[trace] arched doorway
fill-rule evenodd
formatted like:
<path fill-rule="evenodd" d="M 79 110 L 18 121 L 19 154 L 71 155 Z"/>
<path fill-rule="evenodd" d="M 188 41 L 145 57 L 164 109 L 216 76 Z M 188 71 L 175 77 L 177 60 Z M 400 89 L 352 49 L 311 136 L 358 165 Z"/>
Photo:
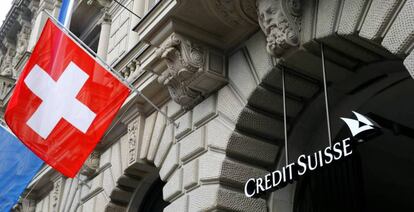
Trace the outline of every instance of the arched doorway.
<path fill-rule="evenodd" d="M 382 127 L 382 135 L 371 138 L 363 144 L 359 145 L 352 156 L 340 162 L 322 168 L 309 174 L 298 181 L 295 192 L 293 212 L 330 211 L 413 211 L 414 170 L 410 167 L 414 166 L 414 114 L 413 110 L 414 102 L 410 97 L 414 95 L 414 82 L 407 76 L 403 77 L 402 73 L 406 73 L 398 64 L 398 62 L 388 64 L 383 62 L 366 69 L 371 71 L 390 68 L 394 70 L 384 75 L 379 74 L 380 78 L 363 83 L 356 89 L 349 90 L 344 93 L 334 91 L 331 97 L 337 101 L 333 103 L 332 118 L 336 142 L 350 136 L 349 129 L 338 119 L 350 114 L 352 109 L 368 116 Z M 323 124 L 308 143 L 305 152 L 311 152 L 326 145 L 324 136 L 316 134 L 323 134 L 326 129 Z M 390 78 L 395 78 L 392 82 L 386 83 Z M 315 104 L 322 103 L 315 99 Z"/>
<path fill-rule="evenodd" d="M 163 200 L 163 188 L 165 184 L 159 177 L 158 173 L 154 173 L 141 181 L 140 186 L 136 188 L 131 198 L 127 211 L 130 212 L 162 212 L 168 204 L 167 202 Z"/>
<path fill-rule="evenodd" d="M 163 188 L 166 184 L 160 179 L 159 170 L 151 164 L 143 164 L 136 164 L 129 167 L 125 170 L 123 175 L 117 180 L 117 185 L 111 193 L 110 196 L 111 201 L 106 208 L 106 212 L 118 211 L 137 212 L 161 212 L 170 204 L 163 199 Z"/>

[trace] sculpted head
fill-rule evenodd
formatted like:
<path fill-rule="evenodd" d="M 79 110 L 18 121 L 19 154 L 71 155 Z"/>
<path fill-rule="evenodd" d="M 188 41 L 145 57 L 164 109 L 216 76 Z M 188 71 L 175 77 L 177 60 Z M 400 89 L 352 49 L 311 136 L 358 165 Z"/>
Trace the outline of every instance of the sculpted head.
<path fill-rule="evenodd" d="M 267 43 L 267 51 L 271 54 L 276 57 L 280 57 L 285 51 L 291 47 L 299 45 L 299 32 L 297 24 L 298 24 L 300 5 L 299 0 L 257 0 L 256 3 L 258 15 L 258 21 L 260 26 L 266 37 Z"/>

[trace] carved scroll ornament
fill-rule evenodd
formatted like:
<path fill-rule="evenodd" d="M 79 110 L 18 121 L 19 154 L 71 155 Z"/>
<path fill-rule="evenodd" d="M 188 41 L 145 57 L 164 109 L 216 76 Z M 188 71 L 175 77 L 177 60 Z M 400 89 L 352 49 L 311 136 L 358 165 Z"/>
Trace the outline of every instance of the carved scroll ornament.
<path fill-rule="evenodd" d="M 173 100 L 185 107 L 189 107 L 197 102 L 202 98 L 201 93 L 189 87 L 190 83 L 202 73 L 205 61 L 205 51 L 202 47 L 176 34 L 174 34 L 169 37 L 157 51 L 156 55 L 165 60 L 168 67 L 169 68 L 158 77 L 158 82 L 168 87 L 169 92 Z"/>

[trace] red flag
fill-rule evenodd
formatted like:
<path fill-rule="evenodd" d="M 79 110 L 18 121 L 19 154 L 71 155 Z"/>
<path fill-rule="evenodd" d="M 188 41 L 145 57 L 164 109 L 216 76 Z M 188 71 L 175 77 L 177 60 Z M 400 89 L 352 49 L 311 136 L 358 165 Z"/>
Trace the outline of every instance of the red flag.
<path fill-rule="evenodd" d="M 30 148 L 33 152 L 51 166 L 70 178 L 75 176 L 104 133 L 128 95 L 130 90 L 109 72 L 99 64 L 83 49 L 55 25 L 52 21 L 48 20 L 34 50 L 20 76 L 5 113 L 5 119 L 10 128 L 24 144 Z"/>

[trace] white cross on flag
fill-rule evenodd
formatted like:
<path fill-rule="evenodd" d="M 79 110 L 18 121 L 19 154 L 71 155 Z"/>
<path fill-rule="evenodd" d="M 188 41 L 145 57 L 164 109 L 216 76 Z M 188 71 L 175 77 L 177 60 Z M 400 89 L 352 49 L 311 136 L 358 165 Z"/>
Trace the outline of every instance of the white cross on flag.
<path fill-rule="evenodd" d="M 20 76 L 5 113 L 5 119 L 10 128 L 24 144 L 30 148 L 33 152 L 47 163 L 68 177 L 74 177 L 101 138 L 128 95 L 130 90 L 94 59 L 69 37 L 60 30 L 52 21 L 48 20 L 45 26 L 41 36 Z"/>

